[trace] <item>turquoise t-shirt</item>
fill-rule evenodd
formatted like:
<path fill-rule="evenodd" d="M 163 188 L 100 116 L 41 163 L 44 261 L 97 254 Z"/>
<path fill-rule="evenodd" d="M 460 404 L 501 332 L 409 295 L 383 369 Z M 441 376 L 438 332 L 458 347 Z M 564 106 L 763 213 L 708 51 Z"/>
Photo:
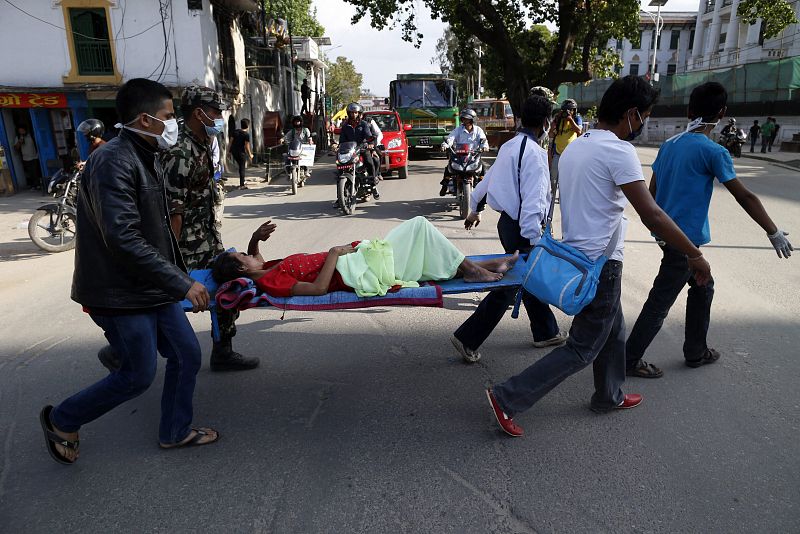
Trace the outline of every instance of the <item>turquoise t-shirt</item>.
<path fill-rule="evenodd" d="M 693 243 L 697 246 L 710 242 L 710 234 L 708 214 L 715 176 L 721 184 L 736 178 L 732 159 L 727 149 L 702 134 L 694 133 L 686 133 L 667 140 L 661 147 L 652 168 L 656 177 L 656 202 L 675 222 Z"/>

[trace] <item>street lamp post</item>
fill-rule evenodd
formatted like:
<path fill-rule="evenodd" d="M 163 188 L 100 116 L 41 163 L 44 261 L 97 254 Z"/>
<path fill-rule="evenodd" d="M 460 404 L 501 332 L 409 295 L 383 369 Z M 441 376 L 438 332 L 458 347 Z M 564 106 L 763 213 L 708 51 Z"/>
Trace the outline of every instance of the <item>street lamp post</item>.
<path fill-rule="evenodd" d="M 653 44 L 653 51 L 652 66 L 650 71 L 651 85 L 654 83 L 656 76 L 656 65 L 658 49 L 658 45 L 661 28 L 663 27 L 663 22 L 660 16 L 661 7 L 667 3 L 667 0 L 651 0 L 648 6 L 657 7 L 657 12 L 655 20 L 655 38 Z M 651 16 L 653 14 L 647 13 Z"/>

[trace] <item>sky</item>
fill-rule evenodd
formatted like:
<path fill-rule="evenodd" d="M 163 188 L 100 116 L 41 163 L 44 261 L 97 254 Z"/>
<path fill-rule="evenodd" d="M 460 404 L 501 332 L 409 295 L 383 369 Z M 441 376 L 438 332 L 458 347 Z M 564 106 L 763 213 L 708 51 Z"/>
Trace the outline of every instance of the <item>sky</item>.
<path fill-rule="evenodd" d="M 313 3 L 317 10 L 317 17 L 326 30 L 326 35 L 331 38 L 332 43 L 331 47 L 323 47 L 329 59 L 333 60 L 340 55 L 352 60 L 357 71 L 363 74 L 362 88 L 368 89 L 377 96 L 388 96 L 388 86 L 398 73 L 432 73 L 439 72 L 438 65 L 432 63 L 431 59 L 435 56 L 436 41 L 442 36 L 445 26 L 441 20 L 433 20 L 421 1 L 417 0 L 418 14 L 417 26 L 424 35 L 420 49 L 402 40 L 402 31 L 398 28 L 379 31 L 372 28 L 367 17 L 354 26 L 351 23 L 351 18 L 355 13 L 355 8 L 342 0 L 314 0 Z M 667 4 L 661 11 L 697 11 L 699 0 L 668 0 Z"/>

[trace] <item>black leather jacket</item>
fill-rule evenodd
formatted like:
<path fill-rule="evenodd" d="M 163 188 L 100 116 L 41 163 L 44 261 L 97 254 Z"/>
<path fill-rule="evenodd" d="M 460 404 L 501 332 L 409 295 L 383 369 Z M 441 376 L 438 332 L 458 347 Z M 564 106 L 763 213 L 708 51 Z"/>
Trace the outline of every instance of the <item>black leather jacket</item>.
<path fill-rule="evenodd" d="M 119 135 L 94 152 L 87 162 L 81 182 L 77 210 L 77 228 L 75 266 L 71 298 L 89 309 L 133 310 L 150 308 L 182 300 L 193 283 L 187 273 L 169 222 L 163 173 L 154 149 L 137 135 L 123 130 Z"/>

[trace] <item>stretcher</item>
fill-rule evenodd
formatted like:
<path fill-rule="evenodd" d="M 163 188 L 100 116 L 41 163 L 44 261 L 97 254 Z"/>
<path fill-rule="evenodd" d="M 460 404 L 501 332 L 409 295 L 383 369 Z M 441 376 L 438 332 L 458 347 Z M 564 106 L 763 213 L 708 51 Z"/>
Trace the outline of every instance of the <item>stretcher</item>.
<path fill-rule="evenodd" d="M 424 283 L 418 288 L 403 288 L 381 297 L 357 297 L 355 293 L 342 291 L 319 296 L 298 296 L 283 298 L 272 297 L 256 290 L 251 280 L 241 279 L 233 283 L 233 288 L 226 286 L 221 294 L 219 285 L 213 280 L 210 270 L 196 270 L 189 273 L 193 279 L 202 283 L 207 289 L 212 298 L 209 310 L 213 339 L 218 341 L 220 337 L 218 318 L 218 312 L 221 307 L 243 310 L 258 307 L 274 307 L 281 310 L 316 311 L 388 306 L 416 306 L 443 307 L 442 295 L 475 292 L 486 292 L 501 289 L 515 289 L 521 286 L 526 269 L 524 261 L 520 259 L 499 281 L 484 283 L 469 283 L 460 278 L 445 281 Z M 509 256 L 501 254 L 468 256 L 473 262 Z M 192 305 L 187 299 L 181 303 L 185 312 L 192 312 Z"/>

